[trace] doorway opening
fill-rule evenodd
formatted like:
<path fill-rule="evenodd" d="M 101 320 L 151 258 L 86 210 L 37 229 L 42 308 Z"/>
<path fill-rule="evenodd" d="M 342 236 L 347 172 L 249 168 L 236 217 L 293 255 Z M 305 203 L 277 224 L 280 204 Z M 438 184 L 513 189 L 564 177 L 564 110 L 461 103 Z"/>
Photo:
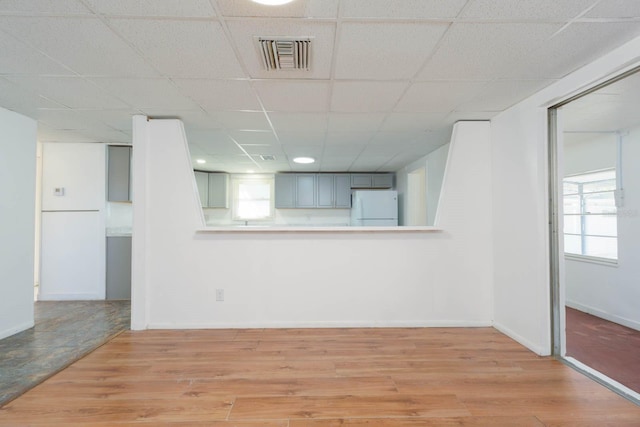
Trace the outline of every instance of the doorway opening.
<path fill-rule="evenodd" d="M 639 67 L 549 108 L 549 144 L 551 213 L 551 263 L 553 338 L 554 354 L 603 384 L 633 401 L 640 402 L 640 291 L 640 204 L 640 145 L 640 73 Z"/>

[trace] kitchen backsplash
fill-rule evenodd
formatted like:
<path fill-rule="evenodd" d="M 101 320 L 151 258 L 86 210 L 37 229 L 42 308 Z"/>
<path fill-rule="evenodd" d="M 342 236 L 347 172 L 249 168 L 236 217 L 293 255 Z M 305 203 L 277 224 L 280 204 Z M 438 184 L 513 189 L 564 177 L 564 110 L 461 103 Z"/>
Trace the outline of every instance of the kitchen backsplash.
<path fill-rule="evenodd" d="M 350 209 L 275 209 L 275 219 L 271 221 L 248 221 L 249 224 L 264 224 L 277 225 L 300 226 L 348 226 L 350 223 Z M 232 219 L 231 209 L 207 209 L 203 209 L 207 226 L 243 225 L 246 221 L 236 221 Z"/>

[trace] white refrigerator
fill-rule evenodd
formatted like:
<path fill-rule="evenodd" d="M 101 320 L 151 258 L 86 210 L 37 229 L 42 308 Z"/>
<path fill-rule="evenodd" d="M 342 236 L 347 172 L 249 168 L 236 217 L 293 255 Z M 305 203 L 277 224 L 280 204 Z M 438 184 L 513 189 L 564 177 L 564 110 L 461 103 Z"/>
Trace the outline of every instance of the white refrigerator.
<path fill-rule="evenodd" d="M 352 193 L 351 226 L 398 226 L 398 199 L 397 192 L 392 190 L 357 190 Z"/>

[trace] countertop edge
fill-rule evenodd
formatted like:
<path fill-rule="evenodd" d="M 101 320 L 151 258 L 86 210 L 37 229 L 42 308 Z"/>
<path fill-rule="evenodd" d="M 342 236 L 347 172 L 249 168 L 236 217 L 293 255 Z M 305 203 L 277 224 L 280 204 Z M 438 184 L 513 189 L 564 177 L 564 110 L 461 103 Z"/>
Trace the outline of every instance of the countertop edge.
<path fill-rule="evenodd" d="M 264 233 L 285 232 L 289 233 L 304 232 L 320 233 L 327 232 L 345 232 L 349 233 L 370 232 L 400 233 L 407 232 L 442 232 L 442 228 L 430 226 L 408 226 L 386 227 L 355 227 L 347 226 L 325 227 L 284 226 L 229 226 L 225 227 L 207 227 L 195 229 L 196 233 Z"/>

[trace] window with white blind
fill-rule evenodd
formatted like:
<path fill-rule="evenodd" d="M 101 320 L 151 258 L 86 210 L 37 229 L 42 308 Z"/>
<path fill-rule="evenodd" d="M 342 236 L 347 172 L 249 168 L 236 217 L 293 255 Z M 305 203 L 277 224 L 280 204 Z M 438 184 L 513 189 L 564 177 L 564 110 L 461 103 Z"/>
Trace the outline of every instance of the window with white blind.
<path fill-rule="evenodd" d="M 232 207 L 234 220 L 268 220 L 273 219 L 274 213 L 274 181 L 272 176 L 263 176 L 259 175 L 241 176 L 232 176 L 232 195 L 233 203 Z"/>
<path fill-rule="evenodd" d="M 615 169 L 586 173 L 565 177 L 563 181 L 564 229 L 564 250 L 566 255 L 590 258 L 601 258 L 607 260 L 617 260 L 618 253 L 617 242 L 617 211 L 615 199 L 616 181 L 616 174 Z"/>

